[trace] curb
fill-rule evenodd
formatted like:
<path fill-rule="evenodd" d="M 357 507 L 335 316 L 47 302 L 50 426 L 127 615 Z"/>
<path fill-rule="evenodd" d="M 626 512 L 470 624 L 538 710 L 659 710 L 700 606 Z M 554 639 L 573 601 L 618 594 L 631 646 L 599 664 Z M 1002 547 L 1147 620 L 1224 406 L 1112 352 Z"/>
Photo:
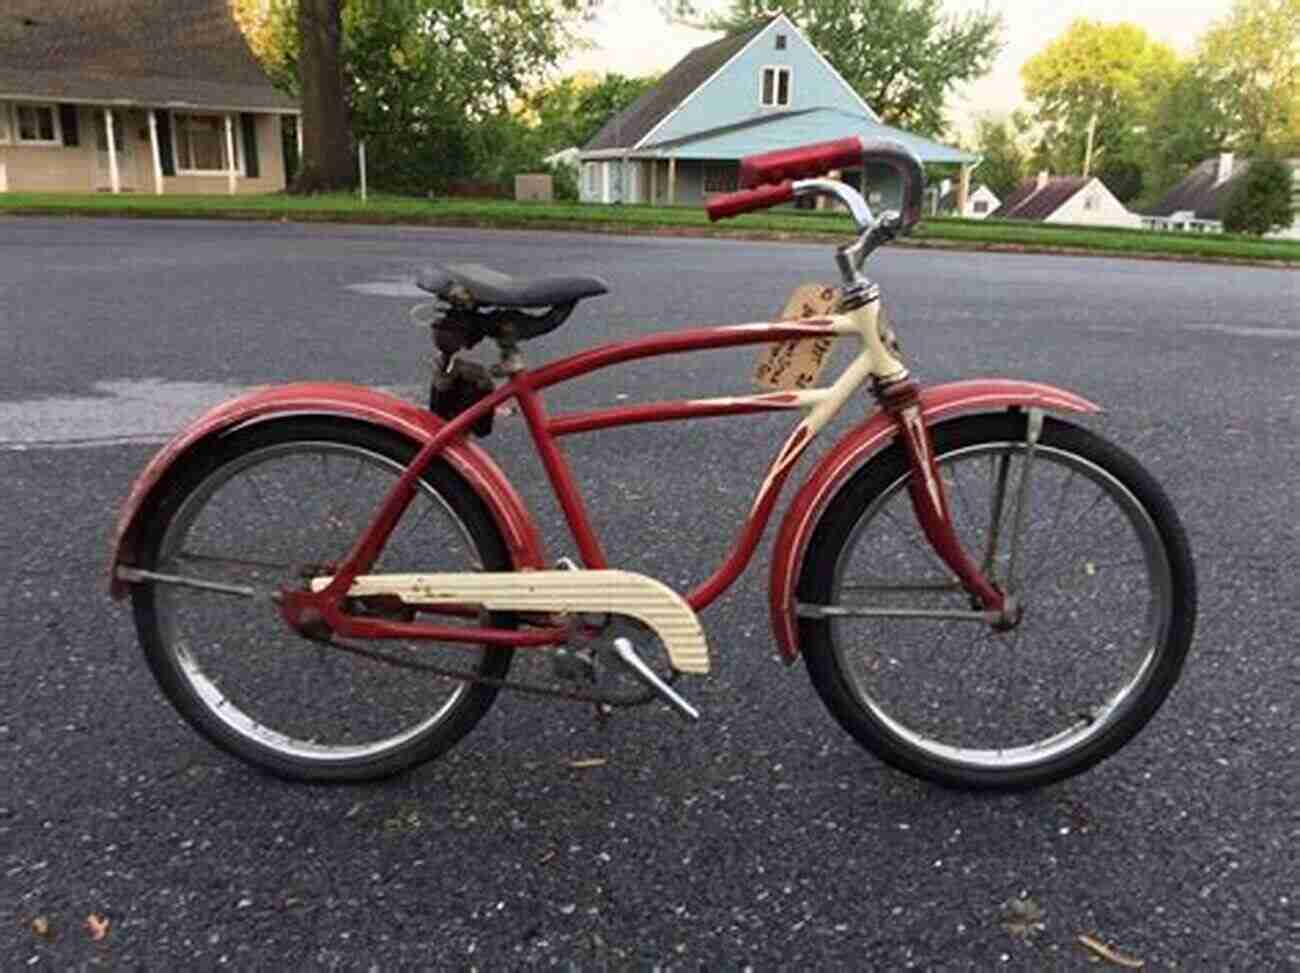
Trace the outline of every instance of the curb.
<path fill-rule="evenodd" d="M 367 226 L 405 226 L 415 228 L 464 228 L 488 230 L 579 233 L 626 236 L 647 236 L 789 243 L 843 243 L 846 234 L 771 230 L 722 229 L 700 226 L 663 226 L 575 220 L 497 220 L 452 216 L 420 219 L 403 214 L 319 212 L 286 213 L 262 210 L 225 209 L 212 212 L 188 212 L 165 209 L 140 208 L 107 210 L 48 207 L 24 207 L 7 209 L 0 205 L 0 217 L 14 217 L 236 221 Z M 1104 258 L 1249 267 L 1300 271 L 1300 257 L 1295 261 L 1242 257 L 1136 251 L 1043 244 L 927 238 L 894 241 L 890 247 L 907 249 Z"/>

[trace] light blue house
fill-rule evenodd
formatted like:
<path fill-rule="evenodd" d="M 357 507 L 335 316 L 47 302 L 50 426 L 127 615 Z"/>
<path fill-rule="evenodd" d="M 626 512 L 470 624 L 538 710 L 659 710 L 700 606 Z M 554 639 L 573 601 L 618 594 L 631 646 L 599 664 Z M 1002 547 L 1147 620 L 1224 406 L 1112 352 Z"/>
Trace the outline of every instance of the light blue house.
<path fill-rule="evenodd" d="M 738 160 L 748 155 L 853 135 L 896 140 L 911 149 L 926 164 L 960 165 L 965 186 L 975 156 L 885 124 L 784 14 L 778 14 L 751 29 L 693 50 L 633 104 L 607 122 L 581 153 L 580 199 L 591 203 L 697 204 L 713 194 L 737 189 Z M 900 189 L 891 169 L 842 172 L 842 179 L 864 189 L 873 206 L 897 206 Z"/>

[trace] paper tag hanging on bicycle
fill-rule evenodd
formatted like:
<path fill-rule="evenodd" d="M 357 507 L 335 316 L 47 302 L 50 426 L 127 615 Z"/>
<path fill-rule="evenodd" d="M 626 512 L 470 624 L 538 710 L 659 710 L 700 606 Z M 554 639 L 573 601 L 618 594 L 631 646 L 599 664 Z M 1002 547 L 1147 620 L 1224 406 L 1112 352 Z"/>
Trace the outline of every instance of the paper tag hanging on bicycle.
<path fill-rule="evenodd" d="M 834 336 L 828 336 L 785 341 L 768 345 L 760 352 L 753 379 L 756 386 L 763 389 L 786 390 L 813 388 L 829 358 L 834 344 Z M 789 321 L 824 316 L 833 313 L 840 296 L 837 288 L 826 284 L 808 283 L 796 288 L 781 315 L 781 320 Z"/>

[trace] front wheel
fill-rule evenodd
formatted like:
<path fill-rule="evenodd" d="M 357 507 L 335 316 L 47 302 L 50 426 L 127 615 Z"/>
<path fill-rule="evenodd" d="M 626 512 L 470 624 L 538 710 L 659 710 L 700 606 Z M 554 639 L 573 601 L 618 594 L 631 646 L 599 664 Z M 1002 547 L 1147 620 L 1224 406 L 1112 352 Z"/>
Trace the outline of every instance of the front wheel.
<path fill-rule="evenodd" d="M 1031 463 L 1024 511 L 1019 510 L 1021 480 L 1026 474 L 1026 416 L 1012 412 L 952 419 L 932 429 L 935 455 L 959 538 L 993 583 L 1019 596 L 1024 616 L 1009 630 L 939 612 L 974 614 L 975 604 L 931 549 L 915 519 L 907 489 L 911 473 L 898 442 L 861 468 L 836 494 L 817 523 L 799 578 L 800 640 L 813 685 L 836 718 L 862 745 L 896 768 L 943 785 L 965 789 L 1017 790 L 1050 784 L 1083 771 L 1124 746 L 1158 710 L 1180 673 L 1193 633 L 1196 609 L 1194 568 L 1185 533 L 1164 491 L 1133 458 L 1084 429 L 1047 417 Z M 1012 542 L 1021 516 L 1016 576 L 1010 579 Z M 872 611 L 917 611 L 907 618 L 868 615 Z"/>
<path fill-rule="evenodd" d="M 224 437 L 184 462 L 152 496 L 145 514 L 138 567 L 209 584 L 209 588 L 138 582 L 131 589 L 137 631 L 148 662 L 166 696 L 191 725 L 219 747 L 281 777 L 318 781 L 358 781 L 391 775 L 443 753 L 468 732 L 487 711 L 497 692 L 495 684 L 455 678 L 418 668 L 432 664 L 496 682 L 506 677 L 511 649 L 368 641 L 365 655 L 307 639 L 288 627 L 269 598 L 232 597 L 231 586 L 263 593 L 303 587 L 345 556 L 415 452 L 415 445 L 385 430 L 337 418 L 295 417 L 267 423 Z M 449 465 L 437 460 L 418 481 L 416 494 L 375 565 L 374 572 L 510 570 L 508 550 L 484 503 Z M 357 605 L 358 612 L 403 614 L 402 605 Z M 510 625 L 511 617 L 493 615 L 494 626 Z"/>

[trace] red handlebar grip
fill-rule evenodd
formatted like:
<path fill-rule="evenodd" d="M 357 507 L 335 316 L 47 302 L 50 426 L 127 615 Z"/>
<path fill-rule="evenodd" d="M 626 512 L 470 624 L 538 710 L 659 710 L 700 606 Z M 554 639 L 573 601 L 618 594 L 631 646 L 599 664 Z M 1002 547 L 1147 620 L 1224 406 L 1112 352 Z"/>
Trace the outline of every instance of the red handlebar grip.
<path fill-rule="evenodd" d="M 787 180 L 777 185 L 764 186 L 754 189 L 747 189 L 713 197 L 708 201 L 706 208 L 710 221 L 714 222 L 748 212 L 764 209 L 790 201 L 794 198 L 792 181 Z"/>
<path fill-rule="evenodd" d="M 861 164 L 864 144 L 859 136 L 840 139 L 746 157 L 740 161 L 739 183 L 742 188 L 749 188 L 768 183 L 819 176 L 833 169 L 855 167 Z"/>

